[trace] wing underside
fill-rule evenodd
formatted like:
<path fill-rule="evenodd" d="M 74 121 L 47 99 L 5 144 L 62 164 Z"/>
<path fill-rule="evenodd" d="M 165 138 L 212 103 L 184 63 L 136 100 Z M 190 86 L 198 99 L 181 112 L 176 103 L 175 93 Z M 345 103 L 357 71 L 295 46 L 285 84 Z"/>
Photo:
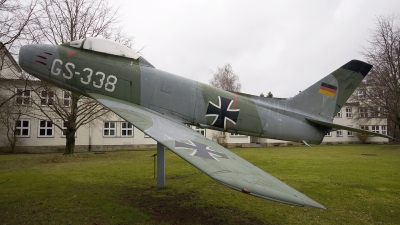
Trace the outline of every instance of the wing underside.
<path fill-rule="evenodd" d="M 95 99 L 151 137 L 206 174 L 220 183 L 239 191 L 255 196 L 270 200 L 294 205 L 314 207 L 324 209 L 323 206 L 277 179 L 245 160 L 190 128 L 161 114 L 132 103 L 97 94 L 88 94 Z"/>

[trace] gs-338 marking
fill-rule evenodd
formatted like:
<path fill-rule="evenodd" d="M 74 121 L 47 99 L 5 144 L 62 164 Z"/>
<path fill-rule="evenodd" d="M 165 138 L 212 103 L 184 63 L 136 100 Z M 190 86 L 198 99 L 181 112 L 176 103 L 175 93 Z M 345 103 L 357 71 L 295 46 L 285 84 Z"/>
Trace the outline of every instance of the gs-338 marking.
<path fill-rule="evenodd" d="M 116 76 L 112 75 L 106 76 L 103 72 L 99 71 L 97 71 L 94 75 L 98 76 L 102 76 L 97 84 L 95 80 L 92 83 L 95 88 L 102 88 L 104 83 L 105 78 L 106 78 L 106 82 L 104 86 L 104 89 L 109 92 L 113 92 L 115 88 L 115 86 L 118 80 Z M 89 85 L 91 82 L 91 79 L 93 74 L 93 70 L 90 68 L 83 68 L 82 72 L 88 74 L 85 78 L 83 77 L 82 76 L 80 80 L 82 84 Z M 75 69 L 75 65 L 71 62 L 67 62 L 66 64 L 65 62 L 65 69 L 69 72 L 67 73 L 62 73 L 63 77 L 66 79 L 72 79 L 74 74 L 71 70 Z M 51 70 L 51 74 L 57 76 L 61 74 L 61 69 L 54 67 L 58 64 L 63 67 L 63 61 L 59 59 L 55 59 L 52 64 Z M 81 73 L 79 72 L 75 72 L 75 75 L 80 75 Z"/>

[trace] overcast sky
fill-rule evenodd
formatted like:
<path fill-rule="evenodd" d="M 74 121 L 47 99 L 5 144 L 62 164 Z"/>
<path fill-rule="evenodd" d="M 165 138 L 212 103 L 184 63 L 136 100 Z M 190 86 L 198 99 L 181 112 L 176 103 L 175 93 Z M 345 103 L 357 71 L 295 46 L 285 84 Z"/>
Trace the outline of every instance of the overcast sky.
<path fill-rule="evenodd" d="M 183 0 L 165 1 L 147 0 L 143 1 L 120 0 L 109 3 L 120 7 L 120 14 L 124 30 L 135 37 L 134 49 L 145 46 L 142 56 L 159 69 L 208 84 L 214 70 L 230 62 L 235 73 L 239 76 L 242 87 L 241 92 L 257 95 L 271 91 L 275 97 L 291 97 L 352 59 L 363 59 L 360 53 L 363 46 L 368 46 L 369 30 L 376 28 L 376 16 L 383 15 L 400 14 L 400 0 L 349 0 L 337 1 L 331 0 L 251 1 L 216 0 L 204 1 L 193 1 Z"/>

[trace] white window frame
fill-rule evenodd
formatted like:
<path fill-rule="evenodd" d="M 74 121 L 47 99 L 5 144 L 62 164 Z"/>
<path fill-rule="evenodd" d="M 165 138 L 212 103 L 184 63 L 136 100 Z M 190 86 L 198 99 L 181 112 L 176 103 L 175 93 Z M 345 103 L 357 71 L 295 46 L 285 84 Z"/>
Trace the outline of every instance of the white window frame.
<path fill-rule="evenodd" d="M 354 133 L 353 132 L 348 130 L 347 132 L 347 136 L 350 137 L 354 137 Z M 354 127 L 352 125 L 348 125 L 348 127 Z"/>
<path fill-rule="evenodd" d="M 381 130 L 381 134 L 387 135 L 387 126 L 386 125 L 382 125 L 380 126 Z"/>
<path fill-rule="evenodd" d="M 41 91 L 40 92 L 40 105 L 43 106 L 49 106 L 54 104 L 55 96 L 55 92 L 52 90 L 43 90 Z M 52 98 L 51 96 L 50 92 L 51 94 L 52 92 Z"/>
<path fill-rule="evenodd" d="M 352 118 L 352 108 L 350 107 L 346 107 L 346 118 Z"/>
<path fill-rule="evenodd" d="M 195 126 L 193 126 L 194 130 L 199 133 L 203 135 L 204 136 L 206 136 L 206 129 L 204 128 L 199 127 Z"/>
<path fill-rule="evenodd" d="M 336 116 L 337 118 L 341 118 L 342 116 L 341 109 L 340 109 L 337 114 Z"/>
<path fill-rule="evenodd" d="M 361 118 L 365 118 L 369 117 L 368 114 L 368 108 L 362 107 L 360 107 L 359 110 L 359 115 Z"/>
<path fill-rule="evenodd" d="M 327 137 L 331 137 L 332 136 L 332 132 L 328 132 L 328 134 L 327 132 L 325 136 Z"/>
<path fill-rule="evenodd" d="M 116 137 L 117 130 L 116 126 L 116 122 L 114 121 L 104 121 L 103 124 L 103 137 Z M 111 134 L 112 133 L 114 134 Z"/>
<path fill-rule="evenodd" d="M 343 130 L 341 129 L 336 131 L 337 137 L 343 137 Z"/>
<path fill-rule="evenodd" d="M 374 118 L 378 118 L 380 117 L 379 108 L 380 107 L 375 107 L 377 108 L 370 108 L 368 109 L 368 113 L 369 117 Z"/>
<path fill-rule="evenodd" d="M 32 97 L 31 99 L 32 93 L 32 92 L 33 91 L 22 88 L 15 88 L 16 97 L 15 100 L 14 104 L 17 105 L 23 105 L 23 106 L 27 105 L 31 105 Z M 21 103 L 18 103 L 18 99 L 21 99 Z"/>
<path fill-rule="evenodd" d="M 14 130 L 16 138 L 17 137 L 30 137 L 30 120 L 28 119 L 18 119 L 20 120 L 16 120 L 14 126 L 15 124 L 15 130 Z M 20 126 L 17 126 L 17 121 L 20 121 Z M 27 130 L 27 134 L 24 135 L 23 132 L 25 130 Z M 27 126 L 23 126 L 26 124 L 23 122 L 27 122 Z M 19 134 L 16 133 L 18 133 L 17 131 L 19 130 Z"/>
<path fill-rule="evenodd" d="M 364 99 L 365 98 L 364 93 L 364 91 L 363 90 L 359 90 L 358 89 L 357 94 L 358 99 Z"/>
<path fill-rule="evenodd" d="M 45 120 L 39 119 L 38 122 L 38 137 L 54 137 L 54 125 L 53 121 L 49 120 Z M 45 133 L 46 134 L 41 134 L 42 129 Z M 51 131 L 51 133 L 49 136 L 48 132 Z M 44 125 L 41 123 L 44 123 L 45 126 L 41 126 Z M 52 126 L 49 126 L 50 125 Z"/>
<path fill-rule="evenodd" d="M 125 122 L 121 122 L 121 130 L 120 128 L 121 132 L 121 137 L 133 137 L 134 135 L 134 127 L 131 123 L 124 121 Z M 130 132 L 132 134 L 129 134 L 129 130 Z"/>
<path fill-rule="evenodd" d="M 378 133 L 380 133 L 380 126 L 378 125 L 372 125 L 370 126 L 369 127 L 371 132 Z"/>
<path fill-rule="evenodd" d="M 64 90 L 63 91 L 62 95 L 63 105 L 65 107 L 70 107 L 71 105 L 71 97 L 69 93 L 70 92 L 68 92 Z M 68 102 L 68 104 L 65 103 Z"/>
<path fill-rule="evenodd" d="M 238 134 L 234 133 L 230 133 L 230 137 L 246 137 L 246 135 Z"/>

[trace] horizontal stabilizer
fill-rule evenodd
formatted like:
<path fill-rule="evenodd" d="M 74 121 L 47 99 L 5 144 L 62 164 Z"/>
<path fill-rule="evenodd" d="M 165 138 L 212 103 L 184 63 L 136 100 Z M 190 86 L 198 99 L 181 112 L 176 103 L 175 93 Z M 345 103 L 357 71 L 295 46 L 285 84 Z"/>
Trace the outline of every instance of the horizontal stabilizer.
<path fill-rule="evenodd" d="M 333 128 L 346 130 L 355 132 L 369 135 L 376 136 L 393 139 L 392 137 L 382 134 L 369 131 L 361 129 L 359 129 L 347 126 L 336 124 L 315 119 L 306 117 L 305 119 L 311 122 L 312 123 L 324 126 Z"/>

